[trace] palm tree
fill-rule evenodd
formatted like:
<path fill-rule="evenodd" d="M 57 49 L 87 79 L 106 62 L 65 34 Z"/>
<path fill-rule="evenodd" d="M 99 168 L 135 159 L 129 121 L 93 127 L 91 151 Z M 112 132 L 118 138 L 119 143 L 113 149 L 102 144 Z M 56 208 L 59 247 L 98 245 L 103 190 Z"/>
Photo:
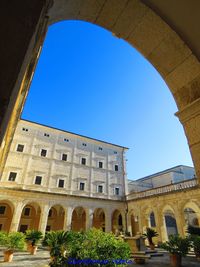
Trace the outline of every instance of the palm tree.
<path fill-rule="evenodd" d="M 153 237 L 159 236 L 158 235 L 158 233 L 153 229 L 148 227 L 147 226 L 146 231 L 143 235 L 147 240 L 148 238 L 149 245 L 152 250 L 154 250 L 155 246 L 153 242 Z"/>

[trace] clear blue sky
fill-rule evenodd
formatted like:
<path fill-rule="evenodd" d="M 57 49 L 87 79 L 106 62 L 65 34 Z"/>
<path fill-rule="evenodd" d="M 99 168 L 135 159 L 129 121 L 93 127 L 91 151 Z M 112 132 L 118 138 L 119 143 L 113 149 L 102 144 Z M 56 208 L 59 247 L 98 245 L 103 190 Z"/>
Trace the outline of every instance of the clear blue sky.
<path fill-rule="evenodd" d="M 175 115 L 177 108 L 172 96 L 164 81 L 150 63 L 132 47 L 124 41 L 115 37 L 108 31 L 92 24 L 78 21 L 65 21 L 51 26 L 48 31 L 42 52 L 36 70 L 22 116 L 22 118 L 103 140 L 131 148 L 127 153 L 127 170 L 129 179 L 135 179 L 181 164 L 193 166 L 183 129 Z"/>

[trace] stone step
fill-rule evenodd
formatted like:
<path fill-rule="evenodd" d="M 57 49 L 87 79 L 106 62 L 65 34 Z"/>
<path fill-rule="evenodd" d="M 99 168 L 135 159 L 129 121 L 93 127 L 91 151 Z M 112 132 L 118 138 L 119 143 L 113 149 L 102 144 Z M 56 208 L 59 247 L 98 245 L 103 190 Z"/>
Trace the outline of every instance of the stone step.
<path fill-rule="evenodd" d="M 147 249 L 146 252 L 146 254 L 153 254 L 159 252 L 157 250 L 153 250 Z"/>
<path fill-rule="evenodd" d="M 159 252 L 151 254 L 151 257 L 157 257 L 164 256 L 164 254 Z"/>
<path fill-rule="evenodd" d="M 146 251 L 136 251 L 138 252 L 133 252 L 132 255 L 146 255 Z"/>
<path fill-rule="evenodd" d="M 131 258 L 136 259 L 134 258 L 143 259 L 149 259 L 152 257 L 149 255 L 144 255 L 135 254 L 131 255 Z"/>

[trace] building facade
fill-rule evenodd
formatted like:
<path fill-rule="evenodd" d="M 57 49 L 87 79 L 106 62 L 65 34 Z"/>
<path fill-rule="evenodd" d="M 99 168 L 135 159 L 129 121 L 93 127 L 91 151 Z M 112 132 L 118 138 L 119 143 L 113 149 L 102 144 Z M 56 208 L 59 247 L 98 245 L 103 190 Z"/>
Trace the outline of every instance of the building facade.
<path fill-rule="evenodd" d="M 111 231 L 115 233 L 121 231 L 128 232 L 133 236 L 144 231 L 146 227 L 154 227 L 159 233 L 158 241 L 167 240 L 170 234 L 178 233 L 184 235 L 188 224 L 200 225 L 200 194 L 197 180 L 194 176 L 194 169 L 186 166 L 177 166 L 159 173 L 145 177 L 136 181 L 128 181 L 126 177 L 125 153 L 128 148 L 53 128 L 24 120 L 20 120 L 17 126 L 0 183 L 0 229 L 7 231 L 24 231 L 28 229 L 37 229 L 43 232 L 53 230 L 86 230 L 94 226 L 107 232 Z"/>
<path fill-rule="evenodd" d="M 79 135 L 38 124 L 23 120 L 20 120 L 18 124 L 1 180 L 2 184 L 9 187 L 15 185 L 27 189 L 33 189 L 37 191 L 48 192 L 53 192 L 64 193 L 70 195 L 75 195 L 120 200 L 126 194 L 125 161 L 125 152 L 127 148 Z"/>
<path fill-rule="evenodd" d="M 36 204 L 33 200 L 22 209 L 21 220 L 13 229 L 23 231 L 30 228 L 39 228 L 44 231 L 62 229 L 68 213 L 73 212 L 70 216 L 71 225 L 72 229 L 80 230 L 88 228 L 87 225 L 86 213 L 96 213 L 90 225 L 97 225 L 105 230 L 109 230 L 105 221 L 105 207 L 109 205 L 113 201 L 112 207 L 121 208 L 126 192 L 125 153 L 127 148 L 87 137 L 64 131 L 24 120 L 20 120 L 17 126 L 9 154 L 0 183 L 2 187 L 10 189 L 20 190 L 25 193 L 23 203 L 27 198 L 25 192 L 33 192 L 38 193 L 35 199 L 42 194 L 51 198 L 51 194 L 66 197 L 67 204 L 60 204 L 53 208 L 49 205 L 46 212 L 46 227 L 39 227 L 42 211 L 39 203 L 42 204 L 43 200 L 39 200 Z M 8 230 L 10 224 L 5 221 L 0 224 L 2 230 Z M 87 203 L 86 207 L 82 207 L 82 203 L 86 200 L 87 198 Z M 12 215 L 11 208 L 7 207 L 8 213 Z M 48 222 L 49 217 L 55 218 Z M 122 217 L 120 217 L 120 223 L 122 226 Z M 118 210 L 116 217 L 121 213 Z M 101 222 L 98 221 L 97 217 L 101 218 Z M 100 202 L 107 199 L 107 202 Z M 97 202 L 98 198 L 102 200 Z M 57 222 L 55 226 L 53 222 Z M 91 210 L 88 210 L 89 206 Z"/>
<path fill-rule="evenodd" d="M 196 177 L 195 171 L 193 167 L 186 166 L 182 165 L 179 165 L 171 168 L 151 175 L 138 179 L 134 181 L 130 180 L 128 180 L 128 191 L 129 193 L 133 192 L 137 192 L 144 191 L 150 189 L 170 185 L 168 184 L 173 184 L 181 182 L 186 180 L 193 179 Z"/>

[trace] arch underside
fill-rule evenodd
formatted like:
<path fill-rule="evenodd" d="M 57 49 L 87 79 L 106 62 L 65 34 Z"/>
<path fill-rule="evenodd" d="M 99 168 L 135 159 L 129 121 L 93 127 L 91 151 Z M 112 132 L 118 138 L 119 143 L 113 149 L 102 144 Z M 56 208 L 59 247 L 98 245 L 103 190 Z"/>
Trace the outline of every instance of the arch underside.
<path fill-rule="evenodd" d="M 37 62 L 40 49 L 43 44 L 45 35 L 49 25 L 64 20 L 80 20 L 92 23 L 111 31 L 116 37 L 123 39 L 138 50 L 157 70 L 167 84 L 174 98 L 179 110 L 178 116 L 183 125 L 188 141 L 196 170 L 197 177 L 200 177 L 200 160 L 199 156 L 200 148 L 200 130 L 197 126 L 197 121 L 200 122 L 200 63 L 195 55 L 199 55 L 197 49 L 190 50 L 195 46 L 186 38 L 182 38 L 186 35 L 180 33 L 172 23 L 167 24 L 158 14 L 163 12 L 154 12 L 152 8 L 145 5 L 153 6 L 152 1 L 156 5 L 158 1 L 142 0 L 77 0 L 65 0 L 43 1 L 43 6 L 39 6 L 39 2 L 35 0 L 35 4 L 38 8 L 40 15 L 36 20 L 32 20 L 38 25 L 29 37 L 29 46 L 23 48 L 26 55 L 23 61 L 23 67 L 21 70 L 13 89 L 15 96 L 9 104 L 10 106 L 9 113 L 11 117 L 11 109 L 15 109 L 15 115 L 13 113 L 6 133 L 4 150 L 0 151 L 3 164 L 6 159 L 10 144 L 16 125 L 17 120 L 20 116 L 22 107 L 26 97 L 26 93 L 29 89 L 31 78 Z M 195 119 L 188 121 L 187 118 L 191 113 L 195 113 Z M 4 127 L 9 121 L 7 116 L 3 122 Z M 31 21 L 31 11 L 27 15 Z M 166 10 L 170 8 L 170 3 L 169 5 L 162 10 Z M 195 12 L 195 4 L 193 4 L 193 9 Z M 21 47 L 26 44 L 22 42 Z M 6 107 L 4 102 L 5 107 L 3 112 L 5 112 Z M 27 33 L 31 34 L 30 29 Z M 23 39 L 25 35 L 20 36 Z M 4 132 L 3 129 L 0 138 Z M 16 92 L 18 89 L 18 97 Z"/>

